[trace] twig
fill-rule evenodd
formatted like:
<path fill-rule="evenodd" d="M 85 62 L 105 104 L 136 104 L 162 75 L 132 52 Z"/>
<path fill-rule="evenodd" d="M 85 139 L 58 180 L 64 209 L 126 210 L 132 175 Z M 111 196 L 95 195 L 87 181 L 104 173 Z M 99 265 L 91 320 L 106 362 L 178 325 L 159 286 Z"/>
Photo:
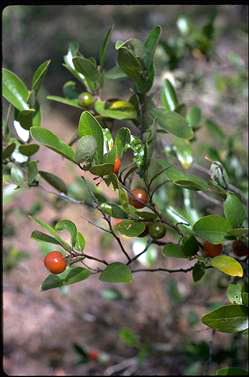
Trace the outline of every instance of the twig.
<path fill-rule="evenodd" d="M 137 358 L 135 357 L 132 358 L 123 360 L 123 361 L 115 365 L 113 365 L 107 368 L 104 373 L 104 376 L 110 376 L 115 374 L 115 375 L 119 372 L 127 368 L 137 364 Z"/>
<path fill-rule="evenodd" d="M 147 251 L 151 244 L 152 244 L 153 240 L 149 240 L 143 251 L 142 251 L 131 259 L 131 260 L 127 262 L 127 265 L 131 264 L 133 262 L 137 259 L 143 254 Z"/>

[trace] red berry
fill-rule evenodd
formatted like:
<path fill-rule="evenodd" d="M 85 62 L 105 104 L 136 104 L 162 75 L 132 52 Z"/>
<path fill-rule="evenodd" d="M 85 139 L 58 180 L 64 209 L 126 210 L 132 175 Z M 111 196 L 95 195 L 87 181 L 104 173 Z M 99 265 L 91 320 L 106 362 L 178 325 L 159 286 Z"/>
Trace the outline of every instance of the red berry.
<path fill-rule="evenodd" d="M 89 351 L 88 358 L 91 360 L 96 361 L 98 359 L 99 353 L 100 352 L 95 351 L 91 351 L 90 353 Z"/>
<path fill-rule="evenodd" d="M 209 257 L 213 257 L 217 256 L 221 254 L 223 249 L 223 244 L 213 244 L 208 241 L 205 241 L 203 245 L 204 247 L 204 251 L 205 255 Z"/>
<path fill-rule="evenodd" d="M 66 269 L 67 264 L 65 259 L 62 253 L 58 251 L 54 251 L 49 253 L 48 254 L 44 259 L 44 264 L 47 269 L 52 273 L 54 274 L 58 274 L 62 272 Z"/>
<path fill-rule="evenodd" d="M 247 256 L 249 255 L 249 251 L 248 247 L 243 241 L 239 240 L 235 240 L 233 243 L 233 251 L 236 255 L 240 257 L 241 256 Z"/>
<path fill-rule="evenodd" d="M 119 171 L 121 166 L 121 161 L 119 157 L 117 157 L 114 162 L 113 171 L 113 173 L 118 174 Z"/>
<path fill-rule="evenodd" d="M 148 202 L 148 194 L 142 189 L 138 188 L 131 190 L 132 195 L 129 196 L 129 203 L 136 208 L 140 209 L 144 207 Z"/>

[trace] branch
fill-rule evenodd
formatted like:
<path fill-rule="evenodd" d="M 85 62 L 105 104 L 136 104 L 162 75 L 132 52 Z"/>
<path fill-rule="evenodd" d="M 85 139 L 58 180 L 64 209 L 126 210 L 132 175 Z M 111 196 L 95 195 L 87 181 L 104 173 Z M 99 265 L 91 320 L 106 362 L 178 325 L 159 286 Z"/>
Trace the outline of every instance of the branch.
<path fill-rule="evenodd" d="M 149 246 L 153 243 L 153 240 L 149 240 L 143 251 L 142 251 L 134 257 L 129 261 L 128 260 L 127 265 L 131 264 L 133 262 L 137 259 L 148 250 Z"/>

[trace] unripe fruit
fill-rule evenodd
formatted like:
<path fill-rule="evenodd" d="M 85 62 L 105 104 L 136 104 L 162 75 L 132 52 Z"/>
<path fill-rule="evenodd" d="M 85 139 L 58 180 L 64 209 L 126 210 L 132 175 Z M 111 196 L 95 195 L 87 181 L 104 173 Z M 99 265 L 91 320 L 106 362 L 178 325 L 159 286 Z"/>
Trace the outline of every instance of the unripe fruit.
<path fill-rule="evenodd" d="M 79 104 L 83 107 L 88 107 L 92 106 L 94 102 L 94 98 L 90 93 L 86 92 L 82 92 L 79 96 L 78 98 L 79 102 Z"/>
<path fill-rule="evenodd" d="M 166 228 L 164 224 L 160 222 L 156 222 L 152 224 L 151 224 L 149 228 L 149 233 L 151 237 L 155 239 L 159 239 L 164 237 L 166 233 Z"/>
<path fill-rule="evenodd" d="M 243 241 L 239 240 L 235 240 L 233 243 L 233 251 L 236 255 L 240 257 L 241 256 L 247 256 L 249 255 L 249 251 L 248 247 Z"/>
<path fill-rule="evenodd" d="M 79 163 L 87 161 L 91 159 L 95 153 L 97 149 L 97 144 L 96 140 L 93 136 L 89 135 L 87 135 L 82 137 L 81 137 L 78 142 L 76 149 L 75 158 L 76 162 Z"/>
<path fill-rule="evenodd" d="M 114 160 L 113 172 L 114 174 L 118 174 L 119 171 L 121 166 L 121 161 L 119 157 L 116 157 L 115 162 Z"/>
<path fill-rule="evenodd" d="M 204 251 L 205 255 L 209 257 L 213 257 L 217 256 L 221 254 L 223 249 L 223 244 L 213 244 L 208 241 L 205 241 L 203 245 L 204 247 Z"/>
<path fill-rule="evenodd" d="M 59 274 L 65 270 L 67 265 L 66 261 L 62 253 L 58 251 L 55 251 L 48 253 L 46 257 L 44 259 L 44 264 L 47 269 L 52 273 L 55 274 Z"/>
<path fill-rule="evenodd" d="M 136 208 L 140 209 L 144 207 L 148 202 L 148 194 L 142 189 L 138 188 L 131 190 L 132 195 L 129 196 L 129 204 L 130 204 Z"/>

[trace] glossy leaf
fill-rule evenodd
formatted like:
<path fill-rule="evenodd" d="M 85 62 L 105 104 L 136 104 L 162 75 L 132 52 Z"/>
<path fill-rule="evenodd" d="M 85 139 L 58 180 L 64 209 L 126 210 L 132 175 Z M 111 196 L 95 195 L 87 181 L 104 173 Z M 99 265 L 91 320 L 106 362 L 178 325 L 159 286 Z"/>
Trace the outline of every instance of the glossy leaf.
<path fill-rule="evenodd" d="M 102 203 L 100 206 L 104 213 L 115 218 L 126 218 L 128 217 L 126 212 L 118 205 L 114 203 Z"/>
<path fill-rule="evenodd" d="M 157 45 L 159 41 L 161 32 L 161 28 L 160 26 L 156 26 L 149 34 L 146 39 L 144 43 L 144 55 L 143 59 L 146 67 L 149 68 L 153 62 L 154 55 Z"/>
<path fill-rule="evenodd" d="M 246 307 L 242 305 L 233 304 L 229 305 L 223 306 L 207 314 L 201 318 L 202 323 L 210 327 L 215 330 L 226 333 L 232 333 L 244 331 L 248 328 L 248 311 Z"/>
<path fill-rule="evenodd" d="M 105 101 L 97 100 L 95 103 L 95 110 L 102 116 L 108 118 L 120 120 L 131 119 L 135 119 L 137 118 L 137 114 L 135 110 L 135 109 L 130 108 L 122 109 L 114 109 L 106 107 L 106 105 Z"/>
<path fill-rule="evenodd" d="M 80 56 L 81 57 L 78 56 L 73 58 L 73 62 L 74 66 L 79 73 L 83 74 L 86 79 L 91 81 L 94 82 L 98 79 L 98 73 L 97 66 L 91 61 L 93 60 Z"/>
<path fill-rule="evenodd" d="M 200 123 L 201 117 L 201 109 L 199 107 L 195 106 L 188 111 L 186 118 L 189 123 L 190 124 L 192 128 L 194 128 Z"/>
<path fill-rule="evenodd" d="M 246 217 L 246 213 L 245 208 L 241 201 L 240 200 L 235 194 L 229 193 L 224 203 L 224 214 L 227 219 L 233 227 L 234 228 L 239 228 L 242 224 Z"/>
<path fill-rule="evenodd" d="M 51 96 L 47 96 L 47 99 L 51 100 L 68 105 L 74 107 L 78 108 L 82 110 L 82 108 L 79 103 L 78 99 L 71 99 L 58 96 L 53 96 L 49 95 Z"/>
<path fill-rule="evenodd" d="M 138 92 L 142 93 L 145 91 L 144 86 L 143 66 L 142 65 L 138 58 L 134 55 L 126 48 L 121 47 L 118 51 L 118 55 L 117 60 L 120 67 L 127 75 L 129 78 L 135 82 L 137 89 Z"/>
<path fill-rule="evenodd" d="M 174 88 L 170 81 L 167 79 L 166 78 L 163 82 L 163 85 L 160 92 L 161 94 L 161 101 L 167 112 L 171 111 L 175 111 L 176 107 L 177 109 L 178 102 L 176 93 Z"/>
<path fill-rule="evenodd" d="M 131 134 L 129 129 L 125 127 L 123 127 L 119 129 L 116 135 L 115 142 L 116 149 L 117 153 L 117 155 L 121 158 L 125 149 L 130 142 L 131 138 Z"/>
<path fill-rule="evenodd" d="M 27 102 L 29 96 L 29 92 L 26 86 L 22 80 L 15 74 L 9 70 L 3 67 L 2 72 L 2 89 L 3 97 L 17 109 L 20 111 L 27 110 L 29 109 L 29 106 Z"/>
<path fill-rule="evenodd" d="M 58 231 L 63 231 L 65 230 L 69 232 L 71 236 L 71 243 L 73 247 L 74 247 L 77 240 L 77 229 L 75 225 L 72 221 L 66 219 L 58 222 L 57 223 L 55 227 L 55 230 Z"/>
<path fill-rule="evenodd" d="M 227 296 L 228 299 L 230 303 L 235 304 L 241 305 L 242 303 L 242 285 L 239 283 L 235 284 L 230 284 L 228 287 L 226 292 Z"/>
<path fill-rule="evenodd" d="M 24 145 L 20 145 L 19 148 L 19 152 L 26 156 L 31 156 L 35 154 L 39 149 L 39 146 L 36 144 L 28 144 Z"/>
<path fill-rule="evenodd" d="M 89 170 L 91 173 L 97 176 L 103 176 L 101 177 L 112 174 L 113 166 L 113 164 L 106 163 L 104 164 L 92 166 Z"/>
<path fill-rule="evenodd" d="M 55 188 L 60 192 L 67 193 L 67 187 L 63 180 L 57 176 L 51 173 L 44 171 L 39 171 L 40 176 L 46 180 L 49 184 Z"/>
<path fill-rule="evenodd" d="M 181 246 L 183 251 L 186 256 L 192 256 L 196 254 L 199 249 L 199 245 L 196 239 L 192 234 L 191 236 L 184 238 L 182 242 L 182 246 Z"/>
<path fill-rule="evenodd" d="M 236 276 L 243 277 L 243 269 L 240 263 L 232 257 L 224 255 L 220 255 L 215 257 L 211 259 L 211 265 L 221 271 L 228 275 L 232 276 Z"/>
<path fill-rule="evenodd" d="M 25 130 L 29 130 L 33 125 L 33 119 L 34 117 L 36 112 L 35 109 L 28 109 L 30 110 L 25 110 L 18 112 L 16 110 L 15 114 L 15 118 Z"/>
<path fill-rule="evenodd" d="M 36 240 L 37 240 L 41 241 L 58 245 L 60 245 L 60 243 L 54 238 L 44 233 L 37 230 L 36 230 L 32 232 L 31 237 L 32 238 Z"/>
<path fill-rule="evenodd" d="M 9 144 L 3 151 L 2 154 L 2 160 L 4 160 L 10 157 L 14 151 L 16 147 L 16 144 L 14 143 Z"/>
<path fill-rule="evenodd" d="M 232 368 L 223 368 L 216 370 L 216 375 L 220 375 L 227 376 L 227 375 L 234 376 L 240 376 L 247 375 L 248 377 L 248 371 L 244 370 L 245 369 L 234 367 L 230 367 Z"/>
<path fill-rule="evenodd" d="M 229 222 L 223 217 L 216 215 L 208 215 L 206 216 L 205 216 L 200 219 L 194 224 L 193 229 L 197 236 L 198 236 L 204 240 L 207 240 L 212 243 L 215 244 L 223 243 L 228 231 L 232 228 Z"/>
<path fill-rule="evenodd" d="M 193 161 L 192 150 L 192 149 L 191 145 L 188 140 L 184 140 L 176 137 L 174 137 L 173 141 L 173 145 L 175 149 L 177 157 L 179 161 L 184 169 L 189 169 L 191 166 Z"/>
<path fill-rule="evenodd" d="M 168 132 L 180 138 L 187 139 L 189 139 L 193 137 L 193 133 L 192 129 L 186 121 L 183 116 L 175 112 L 168 112 L 162 108 L 155 108 L 151 110 L 151 114 L 155 119 L 160 126 Z"/>
<path fill-rule="evenodd" d="M 52 60 L 47 60 L 40 65 L 35 72 L 35 73 L 32 79 L 32 90 L 34 90 L 37 92 L 39 89 L 45 74 L 51 61 Z"/>
<path fill-rule="evenodd" d="M 194 282 L 200 281 L 203 276 L 204 276 L 205 272 L 205 267 L 203 263 L 197 262 L 194 266 L 193 270 L 192 271 L 192 277 Z"/>
<path fill-rule="evenodd" d="M 181 246 L 173 243 L 167 243 L 164 247 L 162 251 L 162 254 L 166 257 L 184 258 L 187 258 L 187 256 L 184 252 Z"/>
<path fill-rule="evenodd" d="M 41 290 L 44 291 L 54 288 L 57 288 L 63 286 L 63 280 L 60 276 L 56 275 L 56 276 L 51 274 L 44 280 L 41 286 Z"/>
<path fill-rule="evenodd" d="M 133 279 L 130 268 L 126 265 L 118 262 L 114 262 L 114 263 L 109 264 L 106 269 L 102 272 L 99 278 L 101 281 L 113 283 L 128 283 L 132 282 Z"/>
<path fill-rule="evenodd" d="M 141 234 L 145 229 L 145 224 L 141 222 L 137 222 L 130 220 L 124 220 L 124 221 L 116 226 L 116 230 L 118 231 L 122 234 L 128 237 L 135 237 Z"/>
<path fill-rule="evenodd" d="M 97 143 L 95 137 L 91 136 L 92 135 L 88 135 L 80 138 L 77 144 L 75 155 L 75 159 L 77 163 L 79 163 L 91 160 L 94 156 L 95 153 L 97 149 Z"/>
<path fill-rule="evenodd" d="M 76 238 L 75 249 L 79 251 L 83 251 L 85 247 L 85 241 L 84 237 L 81 232 L 78 231 L 77 234 Z"/>
<path fill-rule="evenodd" d="M 68 273 L 64 279 L 64 284 L 67 285 L 75 284 L 76 283 L 86 279 L 87 278 L 91 275 L 91 273 L 88 269 L 81 267 L 76 267 L 74 268 L 70 268 L 69 272 Z"/>
<path fill-rule="evenodd" d="M 93 136 L 96 140 L 97 144 L 96 157 L 96 161 L 97 163 L 101 163 L 103 159 L 103 146 L 104 140 L 103 133 L 102 129 L 100 125 L 93 115 L 90 112 L 86 111 L 81 114 L 78 127 L 78 134 L 80 138 L 84 136 L 89 136 L 87 135 Z"/>
<path fill-rule="evenodd" d="M 46 146 L 56 152 L 70 160 L 74 162 L 74 152 L 72 148 L 66 144 L 61 141 L 57 136 L 47 129 L 39 127 L 31 127 L 30 131 L 32 136 L 37 142 Z"/>

